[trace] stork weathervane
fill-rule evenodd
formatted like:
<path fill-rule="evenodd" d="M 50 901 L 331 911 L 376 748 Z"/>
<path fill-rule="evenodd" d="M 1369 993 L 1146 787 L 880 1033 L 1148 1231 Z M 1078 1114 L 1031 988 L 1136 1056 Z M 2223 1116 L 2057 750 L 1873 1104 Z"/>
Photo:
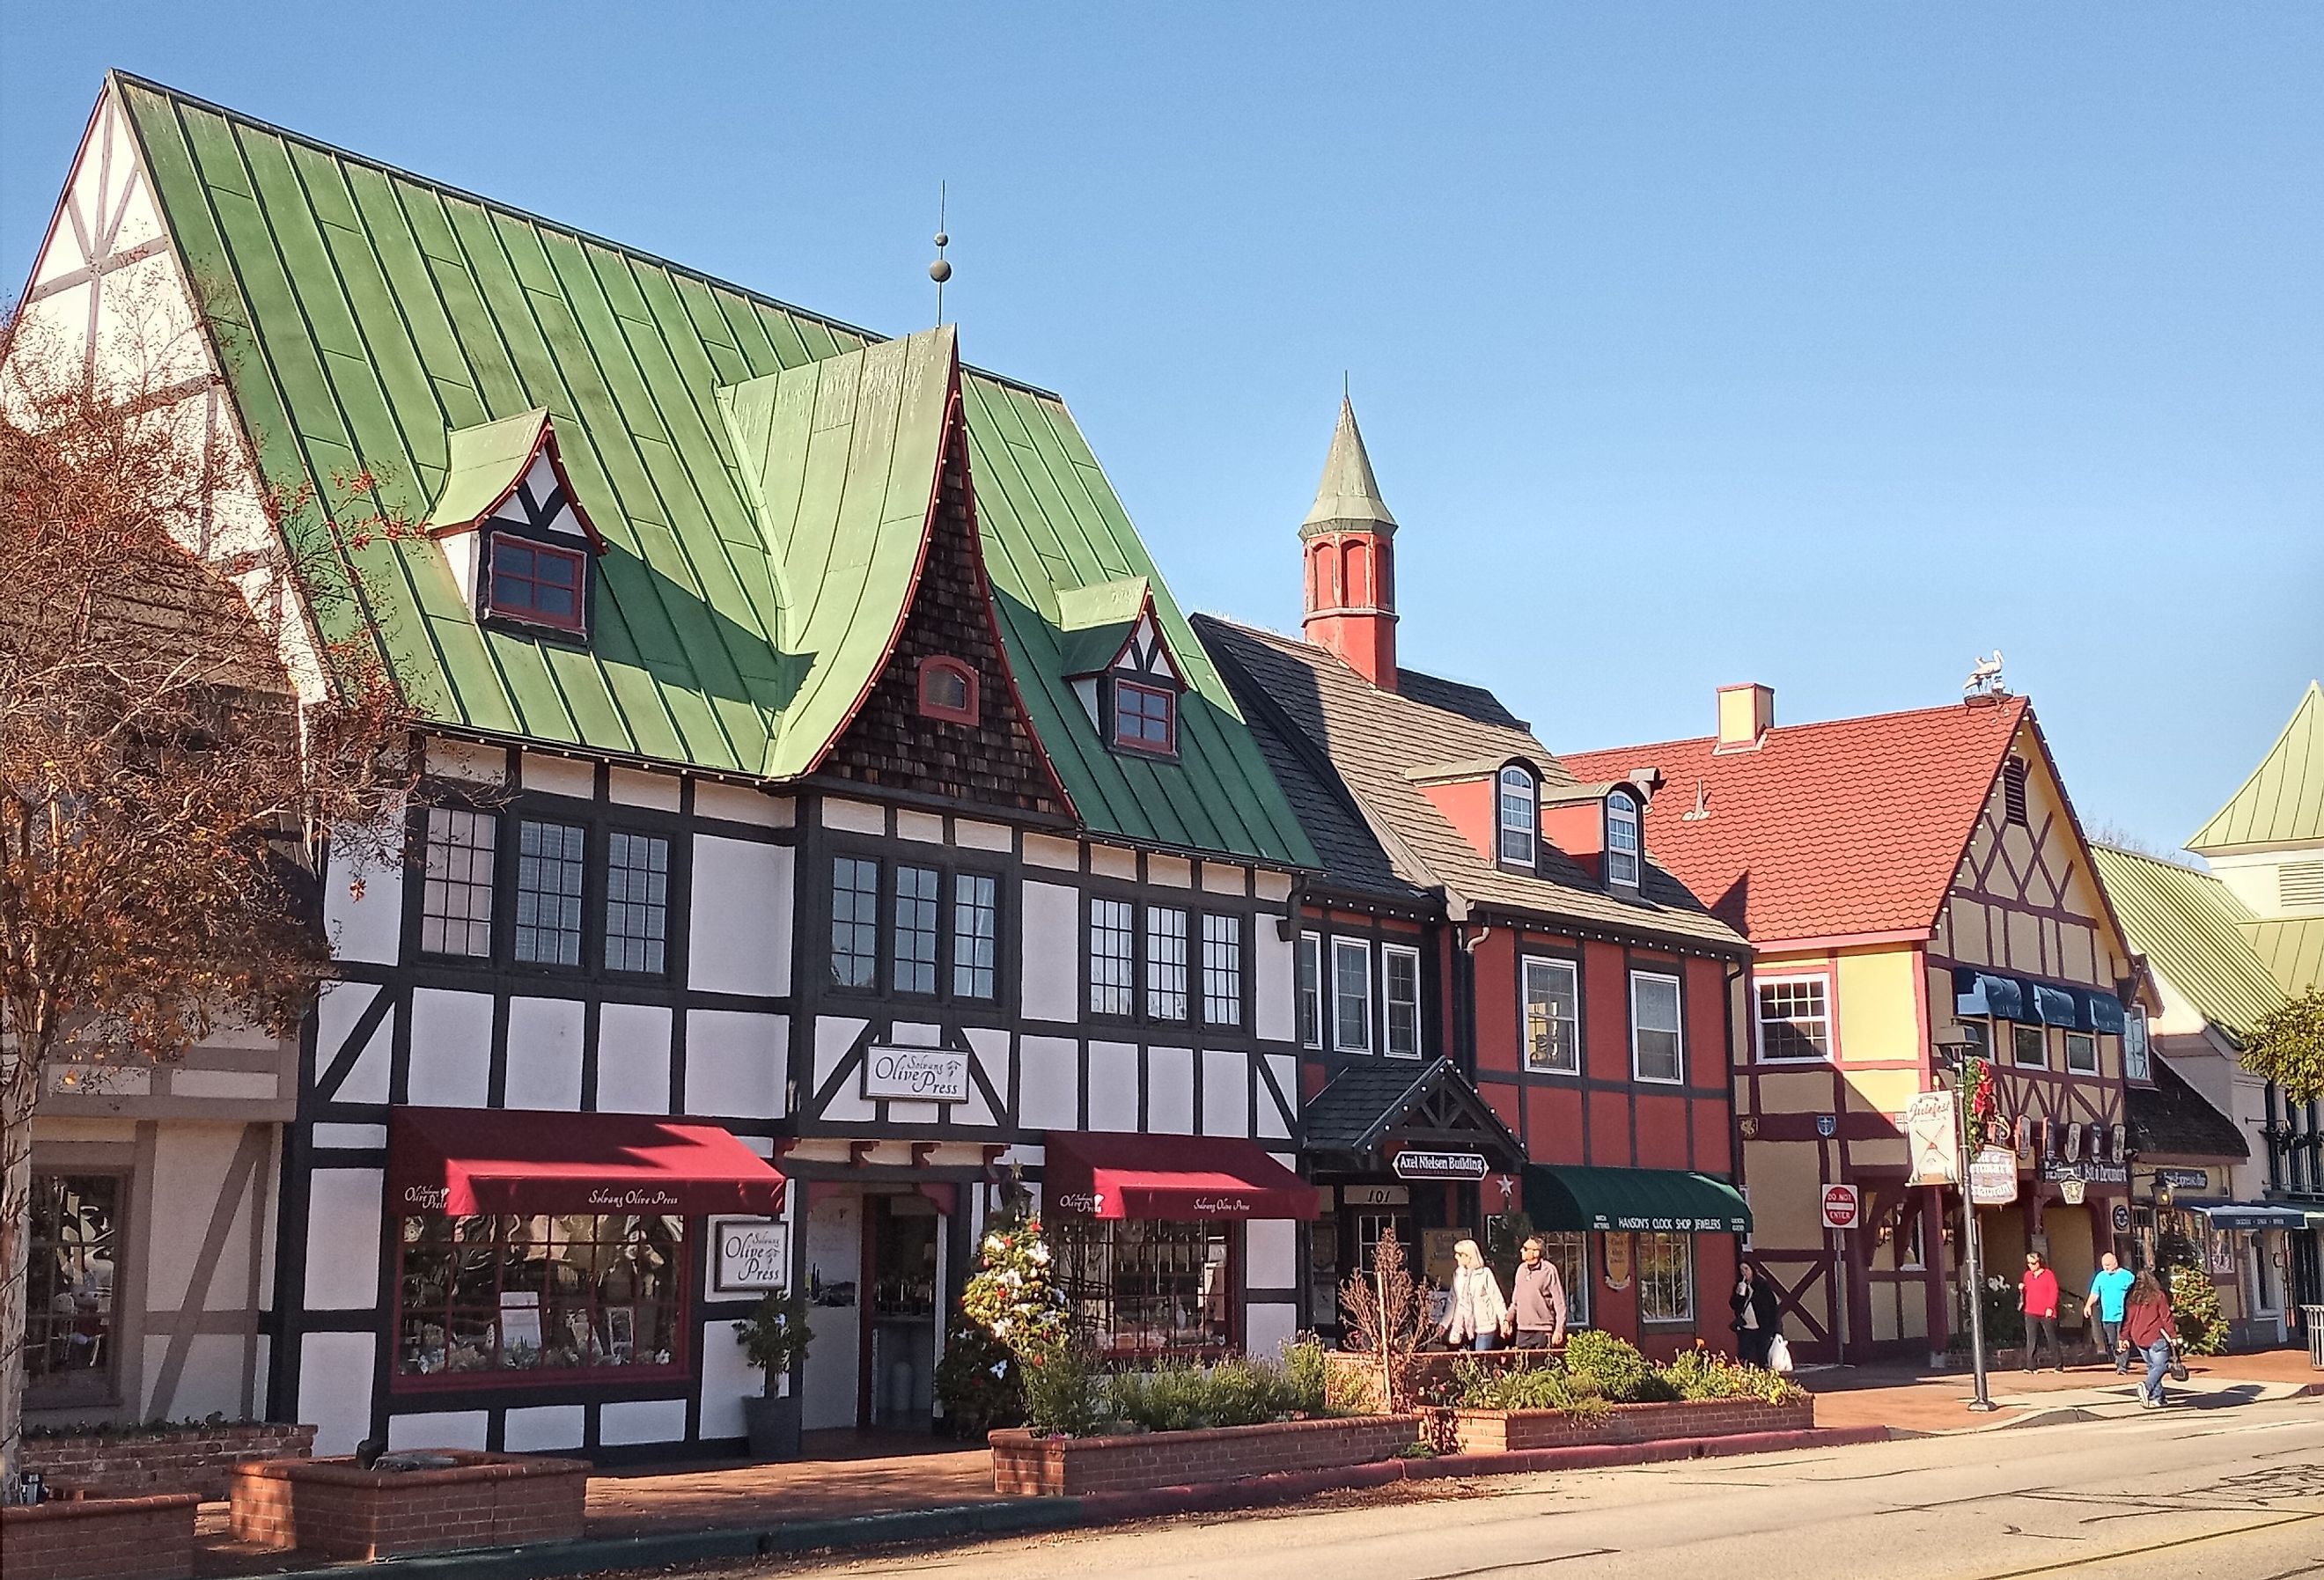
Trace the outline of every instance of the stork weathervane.
<path fill-rule="evenodd" d="M 936 286 L 936 326 L 940 328 L 944 320 L 942 307 L 945 283 L 952 277 L 953 268 L 944 254 L 950 240 L 946 230 L 947 183 L 940 182 L 939 226 L 933 238 L 938 255 L 928 266 L 927 273 Z"/>
<path fill-rule="evenodd" d="M 1964 686 L 1964 697 L 2004 697 L 2009 694 L 2003 677 L 2003 654 L 1997 646 L 1989 658 L 1978 658 Z"/>

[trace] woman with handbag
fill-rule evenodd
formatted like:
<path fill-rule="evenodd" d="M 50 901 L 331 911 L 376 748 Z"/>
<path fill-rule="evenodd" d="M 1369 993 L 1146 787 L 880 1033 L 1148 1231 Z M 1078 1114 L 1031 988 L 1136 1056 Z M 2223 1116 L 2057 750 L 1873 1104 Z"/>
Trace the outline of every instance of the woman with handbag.
<path fill-rule="evenodd" d="M 1748 1364 L 1772 1370 L 1772 1348 L 1780 1335 L 1779 1307 L 1775 1289 L 1752 1263 L 1743 1262 L 1738 1283 L 1729 1300 L 1734 1315 L 1729 1326 L 1738 1335 L 1739 1358 Z"/>
<path fill-rule="evenodd" d="M 2175 1361 L 2174 1351 L 2181 1341 L 2169 1298 L 2151 1269 L 2139 1272 L 2126 1302 L 2121 1343 L 2124 1353 L 2136 1352 L 2144 1356 L 2147 1368 L 2139 1391 L 2143 1409 L 2160 1409 L 2165 1402 L 2163 1384 L 2166 1374 L 2176 1372 L 2183 1379 L 2183 1367 Z"/>

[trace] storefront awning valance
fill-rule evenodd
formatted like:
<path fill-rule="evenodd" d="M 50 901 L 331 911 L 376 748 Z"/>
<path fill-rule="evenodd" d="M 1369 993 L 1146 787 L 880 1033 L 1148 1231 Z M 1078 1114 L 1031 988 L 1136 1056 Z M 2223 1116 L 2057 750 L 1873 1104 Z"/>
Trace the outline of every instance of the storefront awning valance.
<path fill-rule="evenodd" d="M 2201 1214 L 2213 1229 L 2255 1231 L 2275 1230 L 2299 1231 L 2306 1228 L 2310 1215 L 2301 1210 L 2268 1204 L 2235 1202 L 2227 1200 L 2180 1197 L 2172 1205 L 2179 1208 Z"/>
<path fill-rule="evenodd" d="M 1524 1169 L 1525 1208 L 1536 1225 L 1545 1229 L 1618 1232 L 1748 1233 L 1753 1224 L 1749 1209 L 1736 1187 L 1715 1177 L 1689 1171 L 1532 1165 Z"/>
<path fill-rule="evenodd" d="M 397 1213 L 438 1210 L 455 1215 L 502 1214 L 773 1214 L 783 1206 L 785 1177 L 724 1129 L 711 1123 L 638 1114 L 400 1107 L 391 1111 L 389 1178 L 390 1209 Z"/>
<path fill-rule="evenodd" d="M 1250 1140 L 1134 1133 L 1051 1132 L 1047 1143 L 1043 1196 L 1047 1211 L 1072 1217 L 1194 1222 L 1213 1219 L 1314 1219 L 1318 1215 L 1317 1190 Z"/>
<path fill-rule="evenodd" d="M 1953 973 L 1957 1015 L 2061 1027 L 2065 1029 L 2119 1035 L 2124 1030 L 2125 1008 L 2116 994 L 2098 989 L 2061 987 L 1969 967 L 1955 967 Z"/>

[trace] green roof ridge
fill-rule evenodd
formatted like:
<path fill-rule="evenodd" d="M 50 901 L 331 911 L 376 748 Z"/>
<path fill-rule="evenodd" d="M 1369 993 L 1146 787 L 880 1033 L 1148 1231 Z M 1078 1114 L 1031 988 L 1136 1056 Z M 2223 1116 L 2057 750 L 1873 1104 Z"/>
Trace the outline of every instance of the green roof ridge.
<path fill-rule="evenodd" d="M 2090 847 L 2098 879 L 2134 949 L 2147 957 L 2150 966 L 2211 1023 L 2238 1044 L 2260 1016 L 2284 1002 L 2281 985 L 2254 948 L 2246 927 L 2253 919 L 2250 912 L 2215 875 L 2153 855 L 2093 842 Z"/>
<path fill-rule="evenodd" d="M 2311 679 L 2292 716 L 2266 754 L 2238 790 L 2186 844 L 2190 850 L 2209 853 L 2324 841 L 2324 685 Z"/>

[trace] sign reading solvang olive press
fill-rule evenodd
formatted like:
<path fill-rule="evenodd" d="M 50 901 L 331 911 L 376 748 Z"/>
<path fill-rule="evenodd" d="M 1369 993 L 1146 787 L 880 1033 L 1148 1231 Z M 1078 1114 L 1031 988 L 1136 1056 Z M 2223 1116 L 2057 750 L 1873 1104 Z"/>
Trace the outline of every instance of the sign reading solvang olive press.
<path fill-rule="evenodd" d="M 712 1290 L 715 1294 L 737 1294 L 784 1289 L 789 1284 L 788 1225 L 781 1220 L 750 1217 L 714 1217 L 709 1221 L 713 1247 Z"/>
<path fill-rule="evenodd" d="M 920 1101 L 952 1104 L 967 1102 L 969 1095 L 968 1053 L 941 1049 L 873 1046 L 867 1050 L 863 1068 L 863 1097 L 873 1100 Z"/>

